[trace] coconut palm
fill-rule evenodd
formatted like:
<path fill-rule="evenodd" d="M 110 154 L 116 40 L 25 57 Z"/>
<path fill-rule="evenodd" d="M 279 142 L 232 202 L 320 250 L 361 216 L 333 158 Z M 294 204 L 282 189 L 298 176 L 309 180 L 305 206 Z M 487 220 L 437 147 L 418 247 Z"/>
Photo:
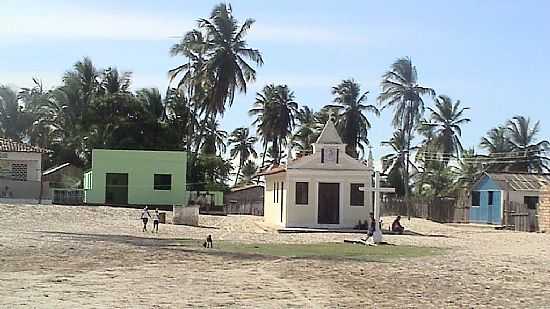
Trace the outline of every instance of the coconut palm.
<path fill-rule="evenodd" d="M 248 83 L 254 81 L 256 77 L 256 71 L 246 60 L 252 61 L 257 67 L 263 64 L 261 53 L 256 49 L 249 48 L 245 38 L 255 21 L 247 18 L 241 26 L 238 21 L 232 14 L 230 6 L 222 3 L 215 6 L 209 18 L 203 18 L 198 21 L 198 29 L 186 35 L 181 45 L 172 47 L 172 54 L 187 52 L 186 56 L 192 58 L 192 62 L 172 70 L 172 76 L 181 72 L 191 72 L 192 76 L 193 71 L 200 72 L 199 74 L 206 77 L 209 83 L 208 97 L 206 101 L 208 117 L 224 113 L 227 104 L 231 107 L 236 92 L 246 92 Z M 204 56 L 204 63 L 203 63 L 193 56 Z M 194 69 L 193 62 L 200 66 Z M 181 83 L 185 84 L 185 73 Z M 191 56 L 192 52 L 196 52 Z"/>
<path fill-rule="evenodd" d="M 254 161 L 250 160 L 249 160 L 243 165 L 242 170 L 242 177 L 239 182 L 239 184 L 244 185 L 249 185 L 254 183 L 253 179 L 256 175 L 258 172 L 259 167 L 258 166 Z"/>
<path fill-rule="evenodd" d="M 478 162 L 478 157 L 475 153 L 474 149 L 464 150 L 459 160 L 459 164 L 457 168 L 457 177 L 458 175 L 457 183 L 457 187 L 462 189 L 469 188 L 476 182 L 479 176 L 483 171 L 482 165 Z"/>
<path fill-rule="evenodd" d="M 435 90 L 420 85 L 418 81 L 418 76 L 416 68 L 412 63 L 409 57 L 397 59 L 392 65 L 390 70 L 383 75 L 383 79 L 381 83 L 382 92 L 378 98 L 378 102 L 382 105 L 382 109 L 393 107 L 394 113 L 392 123 L 394 127 L 399 129 L 403 132 L 405 144 L 404 167 L 404 186 L 408 189 L 409 179 L 409 159 L 414 128 L 421 118 L 424 110 L 424 102 L 422 97 L 425 95 L 435 96 Z M 408 201 L 408 194 L 409 190 L 405 190 L 405 200 Z"/>
<path fill-rule="evenodd" d="M 484 157 L 484 161 L 487 162 L 485 169 L 492 171 L 501 171 L 506 170 L 509 163 L 511 163 L 507 161 L 510 156 L 510 152 L 513 150 L 513 146 L 508 138 L 508 129 L 503 126 L 499 126 L 488 131 L 486 136 L 481 138 L 480 146 L 490 153 L 489 155 Z"/>
<path fill-rule="evenodd" d="M 368 130 L 372 127 L 369 121 L 365 114 L 367 112 L 371 112 L 378 116 L 380 111 L 374 106 L 365 104 L 368 92 L 361 93 L 360 85 L 352 79 L 343 81 L 332 89 L 332 93 L 335 97 L 333 102 L 337 104 L 333 104 L 328 106 L 335 109 L 339 112 L 341 122 L 337 125 L 341 127 L 343 142 L 347 145 L 346 149 L 346 153 L 353 157 L 357 158 L 359 154 L 357 150 L 359 147 L 364 153 L 364 145 L 368 145 L 368 140 L 367 136 Z"/>
<path fill-rule="evenodd" d="M 289 136 L 290 136 L 295 124 L 295 118 L 298 111 L 298 105 L 294 100 L 294 93 L 285 85 L 267 85 L 257 96 L 256 101 L 253 107 L 249 112 L 250 116 L 255 116 L 256 118 L 253 124 L 257 125 L 257 130 L 264 142 L 264 151 L 270 142 L 273 149 L 274 163 L 279 165 L 281 157 L 280 154 L 283 147 L 287 145 Z"/>
<path fill-rule="evenodd" d="M 405 134 L 400 130 L 396 130 L 390 140 L 381 142 L 382 146 L 390 147 L 392 152 L 382 157 L 383 169 L 383 173 L 388 174 L 389 178 L 395 180 L 389 182 L 396 187 L 396 193 L 399 195 L 404 195 L 406 187 L 403 181 L 405 166 L 405 160 L 409 159 L 405 156 L 406 138 Z M 409 165 L 415 168 L 415 165 L 409 161 Z M 401 180 L 401 183 L 395 182 L 397 179 Z"/>
<path fill-rule="evenodd" d="M 16 92 L 7 86 L 0 86 L 0 133 L 5 137 L 19 141 L 25 137 L 27 129 L 32 125 L 32 118 L 31 114 L 26 112 L 24 108 L 20 103 Z"/>
<path fill-rule="evenodd" d="M 459 156 L 463 149 L 460 139 L 461 135 L 461 125 L 465 124 L 472 121 L 468 118 L 463 117 L 464 111 L 468 110 L 468 107 L 461 108 L 459 99 L 454 104 L 451 98 L 445 95 L 439 95 L 435 100 L 435 108 L 427 107 L 431 112 L 431 123 L 428 123 L 429 126 L 434 126 L 436 137 L 435 141 L 443 157 L 442 162 L 447 165 L 451 156 L 459 157 Z"/>
<path fill-rule="evenodd" d="M 307 106 L 303 106 L 296 114 L 296 119 L 298 122 L 297 129 L 296 133 L 292 136 L 292 148 L 296 149 L 300 153 L 312 153 L 312 146 L 315 141 L 315 137 L 318 130 L 315 117 L 315 113 Z"/>
<path fill-rule="evenodd" d="M 233 146 L 230 151 L 230 155 L 231 159 L 235 159 L 239 155 L 239 163 L 237 173 L 236 172 L 235 186 L 239 180 L 241 170 L 243 166 L 250 156 L 256 159 L 257 154 L 254 148 L 255 143 L 257 142 L 257 138 L 253 136 L 250 136 L 249 129 L 241 127 L 234 130 L 231 134 L 229 138 L 229 146 Z"/>
<path fill-rule="evenodd" d="M 227 132 L 221 129 L 221 125 L 215 118 L 211 118 L 202 121 L 200 129 L 202 137 L 199 139 L 202 140 L 202 144 L 196 144 L 204 154 L 209 155 L 214 155 L 217 153 L 225 153 L 226 149 L 225 139 L 227 138 Z"/>
<path fill-rule="evenodd" d="M 549 170 L 548 164 L 550 160 L 545 154 L 550 148 L 550 144 L 548 141 L 544 140 L 538 142 L 536 137 L 540 130 L 540 122 L 538 121 L 532 125 L 530 118 L 526 118 L 523 116 L 516 116 L 507 122 L 508 138 L 510 142 L 514 156 L 514 157 L 518 159 L 511 167 L 514 171 L 529 172 L 534 171 L 541 173 Z"/>

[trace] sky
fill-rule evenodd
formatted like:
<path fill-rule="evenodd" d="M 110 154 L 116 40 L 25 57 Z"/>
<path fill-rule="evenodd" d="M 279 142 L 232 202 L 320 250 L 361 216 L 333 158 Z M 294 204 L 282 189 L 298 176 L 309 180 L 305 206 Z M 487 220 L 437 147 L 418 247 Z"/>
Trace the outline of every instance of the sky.
<path fill-rule="evenodd" d="M 298 1 L 294 0 L 262 1 L 230 1 L 237 19 L 254 18 L 256 22 L 248 36 L 249 46 L 262 52 L 264 65 L 257 70 L 257 81 L 249 85 L 248 93 L 237 96 L 233 105 L 224 115 L 222 125 L 228 132 L 239 126 L 250 126 L 252 120 L 247 113 L 254 101 L 255 93 L 268 83 L 287 84 L 294 92 L 298 103 L 317 109 L 332 102 L 331 88 L 343 79 L 354 78 L 368 94 L 368 103 L 375 104 L 380 88 L 381 76 L 398 57 L 409 56 L 417 68 L 420 83 L 452 98 L 471 108 L 466 114 L 473 121 L 463 127 L 462 140 L 465 147 L 478 147 L 480 138 L 490 129 L 519 114 L 541 121 L 542 129 L 538 138 L 550 139 L 550 124 L 547 120 L 549 97 L 544 90 L 550 88 L 550 23 L 548 17 L 550 1 L 478 0 L 450 1 L 372 1 L 360 0 L 338 1 Z M 170 57 L 169 48 L 186 32 L 195 27 L 197 18 L 207 17 L 217 1 L 120 0 L 71 1 L 57 0 L 1 0 L 0 5 L 0 83 L 16 87 L 32 86 L 32 77 L 40 78 L 48 88 L 59 85 L 62 74 L 77 61 L 88 55 L 99 68 L 113 66 L 133 73 L 133 88 L 154 87 L 164 90 L 168 85 L 167 71 L 186 60 L 180 57 Z M 387 109 L 379 117 L 368 115 L 372 125 L 369 136 L 376 159 L 391 150 L 380 146 L 380 142 L 390 138 L 393 131 L 391 124 L 392 110 Z M 425 98 L 426 106 L 434 106 L 431 98 Z"/>

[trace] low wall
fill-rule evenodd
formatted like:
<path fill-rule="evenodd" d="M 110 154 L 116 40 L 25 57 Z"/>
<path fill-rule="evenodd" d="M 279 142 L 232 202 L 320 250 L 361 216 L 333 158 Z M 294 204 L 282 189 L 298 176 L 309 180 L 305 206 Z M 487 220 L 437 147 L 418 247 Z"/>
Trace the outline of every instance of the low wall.
<path fill-rule="evenodd" d="M 173 224 L 180 225 L 184 225 L 199 226 L 199 206 L 193 206 L 173 205 Z"/>
<path fill-rule="evenodd" d="M 40 196 L 40 187 L 41 183 L 38 181 L 22 181 L 0 178 L 0 198 L 27 199 L 34 199 L 38 200 Z M 46 181 L 43 184 L 42 199 L 49 199 L 50 197 L 49 188 L 48 190 L 49 185 Z"/>
<path fill-rule="evenodd" d="M 395 216 L 399 215 L 404 217 L 409 214 L 412 217 L 422 218 L 442 223 L 469 223 L 469 208 L 461 206 L 464 204 L 455 199 L 447 198 L 423 199 L 416 199 L 412 198 L 407 204 L 404 200 L 398 199 L 388 199 L 382 202 L 381 207 L 381 215 L 386 216 Z"/>

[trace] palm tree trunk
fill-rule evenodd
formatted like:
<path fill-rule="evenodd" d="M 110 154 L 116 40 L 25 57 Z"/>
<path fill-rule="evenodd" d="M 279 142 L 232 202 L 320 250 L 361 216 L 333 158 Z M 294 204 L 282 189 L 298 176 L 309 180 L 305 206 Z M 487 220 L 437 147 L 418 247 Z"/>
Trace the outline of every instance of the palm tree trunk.
<path fill-rule="evenodd" d="M 238 169 L 236 175 L 234 186 L 235 188 L 237 184 L 239 179 L 239 175 L 243 164 L 244 163 L 243 160 L 240 160 Z"/>

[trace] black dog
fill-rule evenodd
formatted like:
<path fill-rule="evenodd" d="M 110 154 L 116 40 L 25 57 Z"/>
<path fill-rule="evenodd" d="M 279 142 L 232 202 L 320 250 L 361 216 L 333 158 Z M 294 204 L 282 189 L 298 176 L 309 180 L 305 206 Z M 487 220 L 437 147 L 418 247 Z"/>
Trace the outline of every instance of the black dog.
<path fill-rule="evenodd" d="M 206 241 L 203 243 L 203 247 L 208 248 L 213 248 L 213 244 L 211 235 L 209 235 L 206 237 Z"/>

